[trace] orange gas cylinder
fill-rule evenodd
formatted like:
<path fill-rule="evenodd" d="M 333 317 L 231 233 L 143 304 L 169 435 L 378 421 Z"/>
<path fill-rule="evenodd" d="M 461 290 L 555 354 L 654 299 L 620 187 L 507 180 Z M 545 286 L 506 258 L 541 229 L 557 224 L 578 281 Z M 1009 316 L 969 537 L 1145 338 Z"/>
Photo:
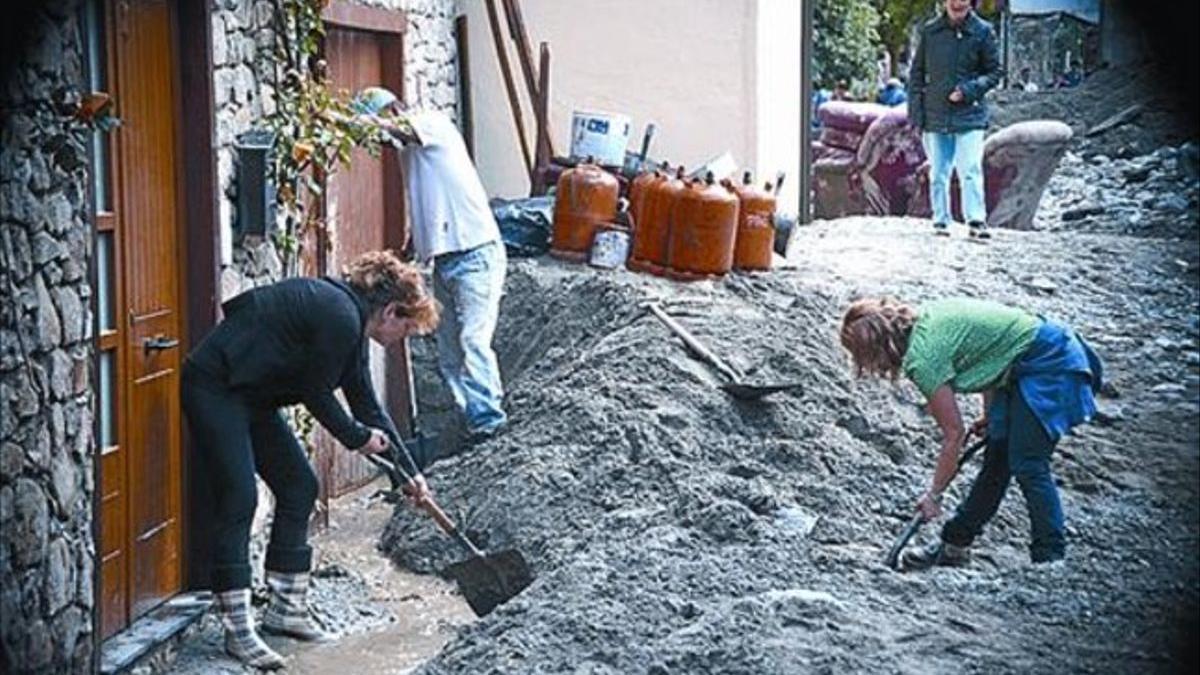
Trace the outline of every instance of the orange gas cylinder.
<path fill-rule="evenodd" d="M 587 162 L 564 172 L 557 183 L 552 235 L 551 254 L 561 258 L 579 262 L 587 260 L 597 226 L 601 223 L 612 221 L 616 215 L 619 187 L 616 178 L 593 163 L 590 156 Z"/>
<path fill-rule="evenodd" d="M 644 200 L 641 207 L 641 219 L 635 221 L 634 239 L 627 267 L 633 270 L 665 275 L 668 256 L 668 246 L 672 224 L 672 216 L 676 202 L 684 190 L 685 184 L 683 180 L 684 168 L 679 166 L 675 178 L 669 178 L 665 175 L 647 185 Z"/>
<path fill-rule="evenodd" d="M 630 204 L 630 210 L 635 226 L 639 219 L 647 194 L 649 185 L 662 179 L 669 174 L 667 164 L 664 160 L 660 170 L 646 171 L 640 174 L 630 182 L 628 197 Z"/>
<path fill-rule="evenodd" d="M 704 181 L 693 180 L 679 197 L 674 210 L 674 226 L 671 231 L 668 258 L 671 277 L 683 280 L 693 280 L 723 275 L 732 268 L 739 205 L 738 198 L 727 189 L 715 183 L 710 171 Z"/>
<path fill-rule="evenodd" d="M 769 183 L 761 190 L 753 187 L 751 172 L 745 171 L 743 178 L 743 184 L 734 190 L 739 200 L 739 215 L 733 266 L 737 270 L 769 270 L 771 266 L 775 231 L 773 221 L 776 205 L 776 200 Z"/>

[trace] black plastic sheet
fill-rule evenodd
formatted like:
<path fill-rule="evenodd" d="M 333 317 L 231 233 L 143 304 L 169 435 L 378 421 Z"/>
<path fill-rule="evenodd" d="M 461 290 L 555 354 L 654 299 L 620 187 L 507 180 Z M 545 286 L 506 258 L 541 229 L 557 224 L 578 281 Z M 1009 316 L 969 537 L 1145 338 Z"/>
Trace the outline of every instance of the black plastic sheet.
<path fill-rule="evenodd" d="M 549 251 L 554 203 L 554 196 L 540 196 L 530 198 L 507 200 L 498 198 L 492 199 L 489 203 L 500 230 L 509 257 L 533 257 L 542 255 Z"/>

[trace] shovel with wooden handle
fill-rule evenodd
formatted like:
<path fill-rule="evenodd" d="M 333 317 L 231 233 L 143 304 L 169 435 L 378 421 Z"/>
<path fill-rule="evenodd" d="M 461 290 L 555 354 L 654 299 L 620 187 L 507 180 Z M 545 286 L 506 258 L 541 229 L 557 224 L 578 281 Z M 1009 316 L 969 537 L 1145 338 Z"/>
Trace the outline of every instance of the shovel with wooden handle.
<path fill-rule="evenodd" d="M 481 617 L 487 615 L 498 606 L 516 596 L 532 583 L 533 575 L 526 561 L 520 552 L 515 549 L 508 549 L 497 552 L 487 552 L 478 548 L 430 496 L 419 505 L 445 533 L 455 540 L 468 553 L 468 558 L 446 568 L 445 573 L 456 581 L 460 591 L 475 614 Z M 413 487 L 414 481 L 399 461 L 386 461 L 375 455 L 363 455 L 370 461 L 381 468 L 397 483 Z"/>
<path fill-rule="evenodd" d="M 908 524 L 895 541 L 889 550 L 885 558 L 885 565 L 894 570 L 899 570 L 899 562 L 900 556 L 907 544 L 916 534 L 926 521 L 924 514 L 919 511 L 910 519 Z M 983 437 L 967 448 L 959 459 L 954 472 L 947 483 L 947 488 L 965 464 L 987 444 L 987 438 Z"/>
<path fill-rule="evenodd" d="M 720 387 L 735 398 L 742 400 L 757 400 L 774 393 L 802 388 L 800 383 L 783 383 L 751 384 L 743 382 L 737 372 L 664 311 L 662 307 L 653 302 L 645 304 L 647 308 L 665 325 L 677 335 L 694 354 L 717 369 L 728 380 Z"/>

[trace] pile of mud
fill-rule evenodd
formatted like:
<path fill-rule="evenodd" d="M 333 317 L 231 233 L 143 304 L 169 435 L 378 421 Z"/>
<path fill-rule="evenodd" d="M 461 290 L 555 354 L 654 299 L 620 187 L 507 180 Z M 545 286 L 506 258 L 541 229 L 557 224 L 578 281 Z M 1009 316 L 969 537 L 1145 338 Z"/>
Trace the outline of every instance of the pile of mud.
<path fill-rule="evenodd" d="M 1070 543 L 1078 549 L 1067 566 L 1033 567 L 1025 562 L 1026 521 L 1019 496 L 1010 496 L 986 536 L 986 549 L 970 569 L 904 576 L 885 569 L 880 560 L 927 482 L 936 446 L 933 428 L 911 387 L 853 381 L 835 337 L 840 312 L 854 294 L 890 290 L 917 301 L 955 288 L 955 272 L 937 279 L 928 270 L 954 270 L 910 220 L 869 232 L 870 241 L 845 240 L 838 259 L 849 265 L 867 247 L 877 251 L 903 241 L 918 260 L 900 261 L 909 276 L 899 281 L 860 283 L 823 267 L 818 255 L 777 273 L 686 285 L 621 272 L 605 273 L 543 259 L 512 263 L 496 341 L 509 393 L 510 428 L 503 435 L 435 464 L 429 476 L 443 504 L 484 547 L 520 549 L 539 577 L 522 595 L 462 632 L 422 673 L 540 672 L 639 673 L 870 671 L 958 671 L 965 662 L 985 671 L 1169 664 L 1179 597 L 1196 606 L 1195 541 L 1194 500 L 1177 508 L 1157 501 L 1143 510 L 1098 507 L 1119 488 L 1093 474 L 1109 467 L 1076 443 L 1066 445 L 1093 465 L 1064 473 L 1065 501 L 1073 517 Z M 668 330 L 640 307 L 654 299 L 753 381 L 802 381 L 806 388 L 749 405 L 720 391 L 718 374 L 690 356 Z M 382 546 L 400 565 L 436 573 L 462 554 L 423 517 L 399 508 L 384 534 Z M 1014 256 L 1002 241 L 991 249 L 953 241 L 978 272 L 981 286 L 1004 286 L 1001 298 L 1026 292 L 1011 276 L 990 275 L 990 267 Z M 423 402 L 438 397 L 426 348 L 417 365 Z M 844 234 L 833 226 L 808 229 L 800 235 L 813 249 Z M 1124 580 L 1150 557 L 1159 571 Z M 1155 557 L 1146 545 L 1166 541 L 1172 554 Z M 1195 302 L 1194 284 L 1185 284 L 1181 302 Z M 1194 441 L 1195 424 L 1181 432 Z"/>
<path fill-rule="evenodd" d="M 1194 239 L 1200 222 L 1200 155 L 1196 143 L 1187 143 L 1177 147 L 1165 146 L 1147 155 L 1126 159 L 1098 155 L 1089 159 L 1072 152 L 1067 153 L 1046 187 L 1035 222 L 1038 228 L 1162 238 Z"/>
<path fill-rule="evenodd" d="M 1167 86 L 1160 67 L 1148 62 L 1137 66 L 1102 68 L 1089 75 L 1078 87 L 1029 93 L 1017 90 L 997 90 L 989 96 L 992 128 L 997 129 L 1017 122 L 1034 119 L 1056 119 L 1066 122 L 1075 132 L 1072 147 L 1083 156 L 1104 155 L 1111 157 L 1130 158 L 1150 153 L 1165 145 L 1175 146 L 1187 141 L 1200 139 L 1200 121 L 1183 92 L 1174 86 Z M 1132 121 L 1091 137 L 1085 135 L 1088 130 L 1131 106 L 1141 104 L 1142 112 Z"/>

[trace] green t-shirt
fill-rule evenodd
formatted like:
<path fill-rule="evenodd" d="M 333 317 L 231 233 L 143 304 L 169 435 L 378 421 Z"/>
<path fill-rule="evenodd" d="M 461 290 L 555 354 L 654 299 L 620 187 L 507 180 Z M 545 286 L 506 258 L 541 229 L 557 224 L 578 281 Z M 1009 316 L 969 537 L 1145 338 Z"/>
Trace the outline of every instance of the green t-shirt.
<path fill-rule="evenodd" d="M 916 385 L 927 399 L 943 384 L 949 384 L 954 391 L 962 393 L 980 392 L 1002 382 L 1012 364 L 1034 341 L 1041 320 L 1029 313 L 994 302 L 967 298 L 951 298 L 926 303 L 919 308 L 902 364 L 902 370 Z"/>

